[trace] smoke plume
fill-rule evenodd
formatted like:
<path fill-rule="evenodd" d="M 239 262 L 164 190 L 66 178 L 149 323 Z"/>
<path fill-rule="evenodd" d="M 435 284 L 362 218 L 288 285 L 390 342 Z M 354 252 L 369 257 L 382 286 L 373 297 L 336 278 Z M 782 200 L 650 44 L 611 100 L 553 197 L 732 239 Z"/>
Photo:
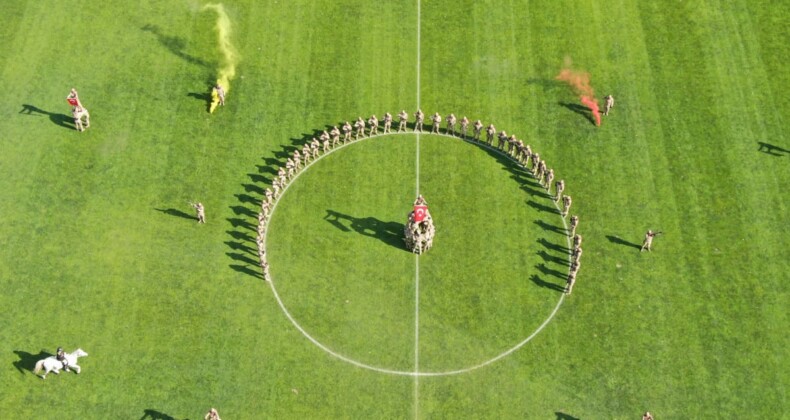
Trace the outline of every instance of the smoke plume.
<path fill-rule="evenodd" d="M 230 80 L 234 78 L 236 73 L 236 66 L 239 61 L 239 56 L 235 48 L 230 41 L 231 29 L 231 22 L 222 4 L 219 3 L 215 4 L 208 4 L 203 6 L 201 10 L 214 10 L 217 14 L 217 21 L 215 26 L 218 36 L 218 47 L 222 55 L 220 67 L 218 70 L 217 81 L 224 89 L 226 93 L 230 90 Z"/>
<path fill-rule="evenodd" d="M 564 67 L 555 79 L 568 83 L 573 89 L 576 94 L 579 95 L 581 103 L 590 109 L 595 120 L 596 125 L 600 127 L 601 121 L 598 102 L 595 98 L 594 91 L 590 83 L 590 78 L 589 73 L 577 71 L 571 69 L 571 60 L 566 58 Z"/>

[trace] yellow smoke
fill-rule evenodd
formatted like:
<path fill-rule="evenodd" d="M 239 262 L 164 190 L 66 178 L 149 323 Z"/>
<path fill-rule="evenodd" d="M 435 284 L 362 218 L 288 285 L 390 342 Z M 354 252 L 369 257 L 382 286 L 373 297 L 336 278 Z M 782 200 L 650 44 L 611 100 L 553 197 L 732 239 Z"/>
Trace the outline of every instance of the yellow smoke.
<path fill-rule="evenodd" d="M 217 22 L 215 26 L 218 36 L 218 46 L 222 56 L 221 62 L 217 77 L 217 83 L 221 85 L 227 94 L 230 89 L 230 80 L 234 78 L 236 73 L 236 66 L 239 61 L 239 56 L 235 48 L 230 41 L 231 29 L 231 22 L 222 4 L 218 3 L 216 4 L 208 4 L 202 7 L 201 11 L 210 10 L 214 10 L 217 14 Z"/>

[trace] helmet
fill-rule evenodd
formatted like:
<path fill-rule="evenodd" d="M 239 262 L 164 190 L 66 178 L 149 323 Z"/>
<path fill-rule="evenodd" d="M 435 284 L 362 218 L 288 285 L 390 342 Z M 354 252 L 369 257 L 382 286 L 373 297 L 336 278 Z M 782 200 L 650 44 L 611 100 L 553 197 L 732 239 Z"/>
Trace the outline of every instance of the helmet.
<path fill-rule="evenodd" d="M 59 353 L 63 352 L 63 348 L 62 347 L 58 347 L 56 352 Z"/>

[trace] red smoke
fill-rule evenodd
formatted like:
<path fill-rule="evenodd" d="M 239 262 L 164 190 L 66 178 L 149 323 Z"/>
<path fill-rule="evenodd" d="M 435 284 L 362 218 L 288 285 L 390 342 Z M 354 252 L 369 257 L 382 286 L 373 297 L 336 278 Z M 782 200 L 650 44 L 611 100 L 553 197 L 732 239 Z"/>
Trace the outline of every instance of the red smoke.
<path fill-rule="evenodd" d="M 598 102 L 595 98 L 593 89 L 590 84 L 590 80 L 589 73 L 575 71 L 570 68 L 570 60 L 566 60 L 565 66 L 555 79 L 568 83 L 580 97 L 581 102 L 591 110 L 597 126 L 600 126 L 601 121 Z"/>
<path fill-rule="evenodd" d="M 591 109 L 596 125 L 599 126 L 601 125 L 601 119 L 599 110 L 599 106 L 596 100 L 592 97 L 586 96 L 582 96 L 581 101 L 584 105 Z"/>

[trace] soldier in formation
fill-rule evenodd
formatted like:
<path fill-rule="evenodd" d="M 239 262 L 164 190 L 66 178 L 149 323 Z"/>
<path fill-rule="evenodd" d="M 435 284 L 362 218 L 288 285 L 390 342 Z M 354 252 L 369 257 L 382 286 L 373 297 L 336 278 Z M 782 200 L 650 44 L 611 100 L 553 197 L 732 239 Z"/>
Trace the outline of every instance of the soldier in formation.
<path fill-rule="evenodd" d="M 340 132 L 339 128 L 337 126 L 333 126 L 329 133 L 332 141 L 332 147 L 336 147 L 339 144 Z"/>
<path fill-rule="evenodd" d="M 355 140 L 359 140 L 361 134 L 363 138 L 365 135 L 365 122 L 362 118 L 360 115 L 357 120 L 354 126 L 356 130 L 355 135 Z"/>
<path fill-rule="evenodd" d="M 408 118 L 408 113 L 405 111 L 407 110 L 403 110 L 398 114 L 399 120 L 398 132 L 401 132 L 406 129 L 407 122 Z"/>
<path fill-rule="evenodd" d="M 496 129 L 494 125 L 490 123 L 486 129 L 487 138 L 486 141 L 489 146 L 493 146 L 493 140 L 496 133 Z"/>
<path fill-rule="evenodd" d="M 346 143 L 351 140 L 352 124 L 348 121 L 346 121 L 342 127 L 343 133 L 343 143 Z"/>
<path fill-rule="evenodd" d="M 554 199 L 555 203 L 558 203 L 565 188 L 565 184 L 564 180 L 560 180 L 556 182 L 556 194 Z"/>
<path fill-rule="evenodd" d="M 481 133 L 483 126 L 483 122 L 482 124 L 481 120 L 476 120 L 473 126 L 474 134 L 474 140 L 479 142 L 480 140 Z"/>
<path fill-rule="evenodd" d="M 383 129 L 383 133 L 386 134 L 390 133 L 391 129 L 391 125 L 393 120 L 393 116 L 388 112 L 387 111 L 384 115 L 383 119 L 384 123 Z"/>
<path fill-rule="evenodd" d="M 468 126 L 470 121 L 469 120 L 466 116 L 463 116 L 460 123 L 461 129 L 461 136 L 465 141 L 467 138 L 467 134 Z"/>
<path fill-rule="evenodd" d="M 423 128 L 424 120 L 425 116 L 421 109 L 417 109 L 419 110 L 415 113 L 415 131 L 423 132 Z"/>
<path fill-rule="evenodd" d="M 572 203 L 572 198 L 568 195 L 563 195 L 562 200 L 563 204 L 562 217 L 566 217 L 568 213 Z"/>
<path fill-rule="evenodd" d="M 573 215 L 570 220 L 570 229 L 569 236 L 575 236 L 576 232 L 576 228 L 578 227 L 579 222 L 579 218 L 577 215 Z"/>
<path fill-rule="evenodd" d="M 504 150 L 504 146 L 508 138 L 506 131 L 502 130 L 498 135 L 498 140 L 497 149 L 500 150 Z"/>
<path fill-rule="evenodd" d="M 432 128 L 431 132 L 436 134 L 440 134 L 439 133 L 440 126 L 442 119 L 441 115 L 437 112 L 432 116 Z"/>
<path fill-rule="evenodd" d="M 378 130 L 379 122 L 375 114 L 374 114 L 369 118 L 368 123 L 370 127 L 370 135 L 372 136 L 377 134 Z"/>
<path fill-rule="evenodd" d="M 552 183 L 554 179 L 554 173 L 553 169 L 549 169 L 546 174 L 545 177 L 545 181 L 544 185 L 547 190 L 548 193 L 551 194 L 551 191 Z"/>
<path fill-rule="evenodd" d="M 457 121 L 455 115 L 452 113 L 446 117 L 446 120 L 447 126 L 446 133 L 455 136 L 456 134 L 456 123 Z"/>

